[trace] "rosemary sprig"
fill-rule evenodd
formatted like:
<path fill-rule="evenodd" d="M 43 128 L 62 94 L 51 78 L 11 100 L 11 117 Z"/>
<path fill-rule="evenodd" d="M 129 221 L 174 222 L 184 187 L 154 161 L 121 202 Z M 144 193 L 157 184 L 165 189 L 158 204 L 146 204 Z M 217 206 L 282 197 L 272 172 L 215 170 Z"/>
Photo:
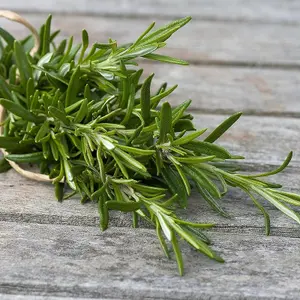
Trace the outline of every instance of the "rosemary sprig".
<path fill-rule="evenodd" d="M 111 39 L 106 44 L 96 43 L 89 47 L 88 33 L 83 29 L 81 45 L 74 45 L 72 37 L 57 44 L 53 41 L 59 32 L 51 32 L 51 15 L 40 29 L 40 46 L 36 53 L 29 53 L 33 46 L 34 38 L 30 36 L 18 42 L 10 33 L 1 28 L 0 33 L 0 103 L 7 111 L 5 120 L 2 120 L 3 134 L 0 138 L 0 148 L 4 148 L 8 153 L 0 162 L 0 172 L 10 169 L 8 162 L 23 163 L 33 163 L 39 165 L 41 174 L 45 174 L 53 182 L 57 199 L 61 201 L 77 194 L 81 194 L 81 202 L 92 201 L 97 202 L 101 229 L 105 230 L 109 224 L 109 210 L 116 210 L 132 213 L 134 227 L 138 226 L 140 217 L 155 225 L 157 236 L 166 255 L 170 257 L 168 241 L 173 248 L 179 268 L 179 273 L 183 275 L 183 263 L 178 238 L 183 239 L 200 252 L 219 262 L 224 260 L 209 247 L 210 241 L 203 231 L 214 224 L 197 224 L 180 219 L 175 213 L 178 208 L 188 206 L 188 199 L 192 189 L 196 189 L 202 199 L 221 215 L 229 216 L 222 206 L 221 199 L 227 192 L 229 186 L 240 188 L 248 194 L 265 218 L 266 235 L 270 233 L 270 217 L 258 200 L 264 198 L 285 214 L 300 223 L 299 216 L 289 205 L 300 206 L 300 196 L 279 190 L 280 185 L 260 179 L 281 172 L 288 164 L 293 156 L 291 152 L 281 167 L 271 172 L 255 175 L 238 174 L 235 170 L 235 160 L 243 157 L 233 155 L 224 148 L 214 144 L 240 117 L 242 113 L 237 113 L 228 118 L 204 139 L 198 139 L 207 129 L 195 130 L 191 115 L 186 112 L 192 101 L 186 101 L 173 109 L 167 101 L 159 107 L 160 102 L 172 93 L 176 86 L 169 88 L 164 83 L 156 94 L 151 92 L 151 84 L 154 74 L 141 81 L 142 69 L 137 68 L 137 58 L 143 58 L 178 64 L 188 64 L 182 60 L 154 53 L 166 45 L 166 40 L 175 32 L 190 21 L 189 17 L 175 21 L 154 31 L 154 23 L 133 43 L 121 46 Z M 73 192 L 65 194 L 68 186 Z M 230 160 L 233 168 L 227 168 Z"/>

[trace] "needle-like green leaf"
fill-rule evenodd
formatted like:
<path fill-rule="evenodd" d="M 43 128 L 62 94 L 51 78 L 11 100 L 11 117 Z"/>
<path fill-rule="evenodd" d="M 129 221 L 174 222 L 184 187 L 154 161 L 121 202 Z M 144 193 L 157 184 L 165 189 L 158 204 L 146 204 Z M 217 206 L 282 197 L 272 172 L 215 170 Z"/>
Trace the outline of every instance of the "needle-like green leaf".
<path fill-rule="evenodd" d="M 0 101 L 0 105 L 4 106 L 8 111 L 18 116 L 27 121 L 35 123 L 41 123 L 44 119 L 45 118 L 36 116 L 26 109 L 20 105 L 9 100 L 1 98 Z"/>
<path fill-rule="evenodd" d="M 79 63 L 81 63 L 83 59 L 85 52 L 89 45 L 89 37 L 88 33 L 85 29 L 83 30 L 82 31 L 82 46 L 81 53 L 79 59 Z"/>
<path fill-rule="evenodd" d="M 50 38 L 51 32 L 50 33 L 51 27 L 51 23 L 52 17 L 50 14 L 46 21 L 43 33 L 43 39 L 41 55 L 42 56 L 46 55 L 50 50 L 50 42 L 51 42 Z"/>
<path fill-rule="evenodd" d="M 5 156 L 6 159 L 12 161 L 19 163 L 37 163 L 42 161 L 43 159 L 44 161 L 43 153 L 41 152 L 34 152 L 36 153 L 18 154 L 9 154 Z"/>
<path fill-rule="evenodd" d="M 184 270 L 184 265 L 182 256 L 181 252 L 177 239 L 175 235 L 173 235 L 172 240 L 172 244 L 175 255 L 177 261 L 178 269 L 180 276 L 183 276 Z"/>
<path fill-rule="evenodd" d="M 214 128 L 213 132 L 208 135 L 205 139 L 206 143 L 207 142 L 213 143 L 215 141 L 225 133 L 240 117 L 243 114 L 240 112 L 234 114 L 228 118 L 215 129 Z"/>
<path fill-rule="evenodd" d="M 161 109 L 160 122 L 160 131 L 159 140 L 158 142 L 162 144 L 168 141 L 167 134 L 169 134 L 171 130 L 172 126 L 172 113 L 170 104 L 168 102 L 164 102 Z"/>
<path fill-rule="evenodd" d="M 190 64 L 186 61 L 179 59 L 164 55 L 156 54 L 152 53 L 150 54 L 144 55 L 144 59 L 145 58 L 157 61 L 169 63 L 174 64 L 182 65 L 186 65 Z"/>
<path fill-rule="evenodd" d="M 135 211 L 141 208 L 141 203 L 139 202 L 127 202 L 111 201 L 107 201 L 106 204 L 107 208 L 111 210 L 117 210 L 125 212 L 130 212 Z"/>
<path fill-rule="evenodd" d="M 77 93 L 79 88 L 80 74 L 80 67 L 78 66 L 72 75 L 67 89 L 66 97 L 65 102 L 65 106 L 68 106 L 76 102 Z"/>
<path fill-rule="evenodd" d="M 194 132 L 188 135 L 182 137 L 173 141 L 172 144 L 174 146 L 176 146 L 189 143 L 189 142 L 194 140 L 201 135 L 206 131 L 206 129 L 202 129 Z"/>
<path fill-rule="evenodd" d="M 141 106 L 141 111 L 142 115 L 145 125 L 148 125 L 150 120 L 151 115 L 150 111 L 151 107 L 150 97 L 151 98 L 150 92 L 150 88 L 151 84 L 154 74 L 153 74 L 149 76 L 144 82 L 141 89 L 141 96 L 140 100 Z"/>
<path fill-rule="evenodd" d="M 21 45 L 18 41 L 15 41 L 14 44 L 14 53 L 16 61 L 16 64 L 18 68 L 21 80 L 23 86 L 26 87 L 27 81 L 31 78 L 33 77 L 33 73 L 32 68 L 29 61 L 27 56 Z"/>
<path fill-rule="evenodd" d="M 292 150 L 288 155 L 285 160 L 280 167 L 272 171 L 259 174 L 251 175 L 245 175 L 242 177 L 251 178 L 264 177 L 274 175 L 284 170 L 289 164 L 292 158 L 293 154 Z"/>
<path fill-rule="evenodd" d="M 2 78 L 4 77 L 0 75 L 0 97 L 7 98 L 5 99 L 12 100 L 12 97 L 10 87 L 8 83 L 6 83 L 5 78 Z"/>
<path fill-rule="evenodd" d="M 88 112 L 88 99 L 84 99 L 81 104 L 79 111 L 77 113 L 75 118 L 74 119 L 74 123 L 79 123 L 87 116 Z"/>
<path fill-rule="evenodd" d="M 6 42 L 10 48 L 13 48 L 15 39 L 12 35 L 1 27 L 0 28 L 0 35 Z"/>

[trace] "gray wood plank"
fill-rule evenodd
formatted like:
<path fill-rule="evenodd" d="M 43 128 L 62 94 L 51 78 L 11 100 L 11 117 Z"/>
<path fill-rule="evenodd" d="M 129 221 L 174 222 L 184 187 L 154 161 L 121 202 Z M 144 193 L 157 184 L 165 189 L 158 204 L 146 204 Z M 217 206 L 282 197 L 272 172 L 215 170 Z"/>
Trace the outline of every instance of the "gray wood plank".
<path fill-rule="evenodd" d="M 220 264 L 210 260 L 183 244 L 184 257 L 186 264 L 186 272 L 184 277 L 177 276 L 176 264 L 171 260 L 164 258 L 154 232 L 147 229 L 136 229 L 112 228 L 103 233 L 98 232 L 98 228 L 50 225 L 8 223 L 0 222 L 0 247 L 1 251 L 0 290 L 2 294 L 15 294 L 36 296 L 67 297 L 141 299 L 296 299 L 300 292 L 299 282 L 300 274 L 298 266 L 300 262 L 299 251 L 300 240 L 295 238 L 267 237 L 250 235 L 231 235 L 216 233 L 209 234 L 215 242 L 213 248 L 225 258 L 226 264 Z"/>
<path fill-rule="evenodd" d="M 24 179 L 13 171 L 9 171 L 6 175 L 1 175 L 0 189 L 2 193 L 0 197 L 1 202 L 0 221 L 25 223 L 52 224 L 79 226 L 87 226 L 98 227 L 99 221 L 97 205 L 94 203 L 88 203 L 81 206 L 79 197 L 74 197 L 70 200 L 59 203 L 55 200 L 53 186 L 42 183 L 38 183 Z M 179 210 L 178 214 L 183 218 L 194 222 L 213 223 L 217 226 L 212 230 L 219 232 L 264 234 L 264 224 L 263 217 L 250 200 L 243 192 L 231 189 L 229 193 L 222 199 L 222 207 L 230 214 L 231 218 L 225 218 L 215 213 L 198 194 L 193 193 L 189 200 L 188 210 Z M 266 201 L 261 201 L 270 214 L 272 227 L 271 234 L 278 236 L 300 237 L 300 229 L 299 224 L 287 217 Z M 299 188 L 295 188 L 298 184 L 300 177 L 299 173 L 285 171 L 285 173 L 277 177 L 277 181 L 283 184 L 288 191 L 299 192 Z M 131 227 L 132 222 L 131 215 L 112 211 L 110 214 L 110 226 L 121 227 Z M 142 221 L 139 225 L 144 228 L 152 228 L 152 225 Z"/>
<path fill-rule="evenodd" d="M 98 15 L 118 15 L 132 17 L 156 16 L 175 17 L 190 15 L 196 18 L 203 19 L 242 21 L 269 22 L 296 23 L 300 23 L 300 5 L 298 1 L 286 0 L 267 0 L 263 1 L 257 0 L 252 1 L 238 0 L 229 0 L 225 1 L 219 0 L 202 1 L 192 0 L 185 1 L 163 0 L 121 0 L 104 0 L 100 1 L 94 0 L 69 0 L 59 1 L 53 0 L 43 1 L 33 0 L 26 2 L 19 0 L 10 0 L 1 4 L 2 9 L 11 9 L 20 11 L 35 12 L 75 13 Z"/>
<path fill-rule="evenodd" d="M 240 23 L 242 24 L 231 23 L 204 21 L 200 21 L 194 20 L 170 39 L 168 48 L 162 50 L 162 53 L 167 53 L 193 62 L 202 63 L 228 64 L 266 66 L 282 66 L 291 68 L 300 67 L 300 43 L 298 39 L 295 39 L 299 31 L 299 26 L 292 25 L 270 24 L 256 24 Z M 81 38 L 81 30 L 84 28 L 89 32 L 91 41 L 98 41 L 105 42 L 110 37 L 115 39 L 120 43 L 133 41 L 153 20 L 153 18 L 131 19 L 84 16 L 62 15 L 55 15 L 53 21 L 53 29 L 61 29 L 64 36 L 75 35 L 77 42 Z M 18 24 L 13 23 L 0 19 L 1 25 L 13 32 L 18 36 L 25 35 L 25 30 Z M 39 26 L 45 19 L 45 15 L 41 14 L 29 14 L 25 17 L 35 26 Z M 159 25 L 164 24 L 168 21 L 164 19 L 157 22 Z"/>
<path fill-rule="evenodd" d="M 247 162 L 258 164 L 280 164 L 289 152 L 290 150 L 294 151 L 294 156 L 292 166 L 298 167 L 300 156 L 298 151 L 300 148 L 299 142 L 297 138 L 299 131 L 300 120 L 295 118 L 276 117 L 242 116 L 234 126 L 220 139 L 219 143 L 236 154 L 244 155 Z M 227 117 L 221 115 L 220 116 L 208 115 L 194 114 L 195 128 L 209 128 L 208 133 Z"/>
<path fill-rule="evenodd" d="M 155 72 L 153 83 L 153 91 L 156 91 L 159 86 L 164 82 L 168 82 L 170 86 L 179 84 L 179 86 L 167 100 L 176 105 L 187 99 L 192 99 L 191 108 L 200 112 L 217 113 L 224 113 L 242 111 L 246 114 L 255 114 L 287 116 L 299 116 L 300 108 L 299 96 L 300 90 L 300 78 L 299 71 L 293 70 L 284 70 L 228 67 L 224 68 L 217 66 L 179 66 L 167 64 L 155 64 L 141 63 L 145 76 Z"/>
<path fill-rule="evenodd" d="M 0 220 L 13 222 L 15 221 L 22 222 L 51 224 L 66 224 L 80 226 L 98 226 L 98 213 L 94 203 L 90 203 L 83 206 L 79 204 L 79 199 L 75 198 L 58 204 L 54 199 L 53 189 L 51 185 L 30 181 L 19 176 L 13 171 L 0 175 L 1 206 L 0 213 Z M 297 150 L 300 148 L 299 139 L 289 138 L 297 135 L 300 129 L 300 119 L 280 118 L 280 129 L 278 123 L 278 118 L 265 118 L 249 116 L 243 118 L 220 140 L 220 144 L 227 146 L 235 154 L 241 154 L 247 156 L 245 169 L 255 173 L 272 169 L 280 164 L 291 149 Z M 195 195 L 191 198 L 189 210 L 180 212 L 182 216 L 188 219 L 199 222 L 215 222 L 218 226 L 216 230 L 226 232 L 263 232 L 263 220 L 259 211 L 254 207 L 249 199 L 241 192 L 233 190 L 224 198 L 223 207 L 232 215 L 232 219 L 226 219 L 217 215 L 207 206 L 205 202 Z M 269 204 L 265 203 L 271 215 L 273 228 L 273 234 L 289 236 L 300 236 L 299 226 Z M 288 190 L 299 192 L 299 185 L 300 175 L 298 171 L 300 154 L 296 151 L 295 158 L 288 169 L 284 173 L 274 176 L 273 180 L 282 183 Z M 206 115 L 197 115 L 196 122 L 199 128 L 206 125 L 211 128 L 223 120 L 226 116 Z M 131 226 L 131 215 L 112 213 L 111 222 L 112 226 Z"/>
<path fill-rule="evenodd" d="M 12 295 L 6 294 L 0 294 L 0 299 L 3 300 L 85 300 L 94 299 L 96 298 L 91 298 L 73 297 L 61 297 L 43 296 L 22 295 L 10 294 Z M 119 299 L 115 298 L 106 298 L 104 299 L 107 300 L 120 300 L 120 297 Z M 98 298 L 97 299 L 101 300 L 105 298 Z"/>

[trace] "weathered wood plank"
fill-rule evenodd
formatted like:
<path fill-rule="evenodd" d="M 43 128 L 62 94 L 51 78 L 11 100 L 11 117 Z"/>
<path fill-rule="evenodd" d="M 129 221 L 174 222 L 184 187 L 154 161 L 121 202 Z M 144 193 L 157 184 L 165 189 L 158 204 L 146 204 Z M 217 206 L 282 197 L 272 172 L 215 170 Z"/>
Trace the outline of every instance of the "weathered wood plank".
<path fill-rule="evenodd" d="M 0 221 L 26 223 L 53 224 L 79 226 L 89 226 L 98 227 L 99 221 L 97 206 L 95 203 L 88 203 L 81 206 L 79 197 L 74 197 L 70 200 L 59 203 L 55 200 L 53 187 L 43 183 L 38 183 L 27 180 L 11 171 L 5 175 L 1 175 L 0 189 L 2 193 L 0 197 L 1 202 Z M 183 218 L 194 222 L 213 223 L 217 225 L 213 230 L 219 232 L 264 234 L 264 224 L 263 217 L 250 200 L 242 191 L 232 189 L 222 200 L 222 207 L 230 214 L 231 218 L 225 218 L 215 213 L 198 194 L 194 194 L 190 197 L 188 209 L 184 210 L 178 212 Z M 262 202 L 270 214 L 272 226 L 271 234 L 281 236 L 300 237 L 300 228 L 298 224 L 284 215 L 270 204 L 263 200 Z M 300 174 L 292 172 L 286 172 L 276 178 L 280 182 L 290 191 L 299 192 L 299 189 L 295 189 L 300 179 Z M 131 227 L 132 222 L 131 215 L 112 211 L 110 214 L 110 226 L 123 227 Z M 141 222 L 141 227 L 152 228 L 151 224 L 145 222 Z"/>
<path fill-rule="evenodd" d="M 213 233 L 209 234 L 215 242 L 213 248 L 225 258 L 226 264 L 220 264 L 212 261 L 183 244 L 184 257 L 186 264 L 186 275 L 182 278 L 178 277 L 175 262 L 164 258 L 154 232 L 147 229 L 132 230 L 121 228 L 112 228 L 103 233 L 99 232 L 97 228 L 67 226 L 11 223 L 1 222 L 0 229 L 1 266 L 0 271 L 0 293 L 5 294 L 15 293 L 34 296 L 102 298 L 151 299 L 296 299 L 300 292 L 299 250 L 300 240 L 292 238 L 254 236 L 250 235 L 232 235 Z"/>
<path fill-rule="evenodd" d="M 6 294 L 0 294 L 0 299 L 3 300 L 33 300 L 31 299 L 38 300 L 89 300 L 92 298 L 73 297 L 65 297 L 39 296 L 34 296 L 34 299 L 32 295 L 28 296 L 29 295 L 22 295 L 10 294 L 12 295 Z M 119 299 L 115 298 L 105 298 L 105 300 L 120 300 L 120 297 Z M 102 298 L 97 298 L 100 299 Z"/>
<path fill-rule="evenodd" d="M 153 92 L 164 82 L 168 82 L 170 86 L 179 84 L 178 87 L 168 99 L 174 106 L 188 99 L 192 99 L 191 109 L 196 109 L 201 112 L 220 113 L 224 113 L 242 111 L 246 114 L 258 114 L 299 116 L 300 108 L 300 102 L 298 98 L 300 91 L 300 78 L 299 71 L 293 70 L 260 69 L 252 68 L 242 68 L 230 67 L 222 68 L 218 66 L 179 66 L 167 64 L 154 64 L 142 63 L 141 66 L 144 70 L 144 74 L 150 75 L 153 71 L 155 75 L 153 82 Z"/>
<path fill-rule="evenodd" d="M 234 153 L 246 156 L 246 161 L 251 163 L 262 164 L 280 164 L 286 156 L 291 150 L 295 152 L 292 164 L 292 166 L 298 167 L 300 159 L 300 155 L 299 151 L 300 147 L 300 143 L 297 138 L 299 131 L 300 120 L 295 118 L 288 118 L 249 116 L 242 116 L 234 126 L 221 138 L 219 143 L 229 149 Z M 214 128 L 225 119 L 225 116 L 219 116 L 195 114 L 195 123 L 196 128 Z"/>
<path fill-rule="evenodd" d="M 58 204 L 54 199 L 53 189 L 51 185 L 33 182 L 16 175 L 14 170 L 4 174 L 0 174 L 0 199 L 1 203 L 0 220 L 5 221 L 16 221 L 23 222 L 67 224 L 79 226 L 98 226 L 98 216 L 97 209 L 94 204 L 80 205 L 78 197 Z M 300 149 L 299 139 L 290 139 L 291 135 L 296 137 L 300 129 L 300 119 L 280 118 L 280 129 L 278 125 L 278 118 L 263 118 L 250 116 L 240 119 L 240 124 L 236 125 L 220 140 L 220 144 L 225 145 L 235 154 L 241 154 L 247 157 L 245 169 L 257 172 L 269 170 L 280 164 L 290 149 L 296 150 Z M 232 219 L 226 219 L 217 215 L 197 196 L 192 197 L 189 210 L 181 212 L 183 217 L 199 222 L 215 222 L 218 226 L 217 230 L 235 232 L 241 231 L 263 232 L 263 220 L 261 214 L 252 204 L 246 195 L 238 191 L 232 191 L 224 198 L 223 207 L 232 215 Z M 293 221 L 289 219 L 271 205 L 265 203 L 270 212 L 274 229 L 273 233 L 279 235 L 300 236 L 299 226 Z M 288 169 L 283 173 L 276 176 L 272 179 L 281 183 L 289 190 L 299 192 L 300 173 L 298 171 L 300 154 L 296 153 L 295 158 Z M 197 114 L 196 121 L 199 128 L 205 125 L 211 127 L 216 125 L 223 120 L 226 116 L 204 115 Z M 111 222 L 112 226 L 131 226 L 131 215 L 119 214 L 112 214 Z"/>
<path fill-rule="evenodd" d="M 191 0 L 187 1 L 159 0 L 154 1 L 150 0 L 125 0 L 121 1 L 117 0 L 103 0 L 100 2 L 96 0 L 66 0 L 58 2 L 54 0 L 42 1 L 32 0 L 27 3 L 19 0 L 10 0 L 1 4 L 2 9 L 10 9 L 28 12 L 39 12 L 72 13 L 99 15 L 119 15 L 131 17 L 157 16 L 172 17 L 178 17 L 187 15 L 191 15 L 196 18 L 202 19 L 241 21 L 300 23 L 300 4 L 296 1 L 269 0 L 265 1 L 256 0 L 252 1 L 238 0 L 233 0 L 225 1 L 219 0 L 203 1 Z"/>
<path fill-rule="evenodd" d="M 204 21 L 200 21 L 194 20 L 175 35 L 177 36 L 170 39 L 168 48 L 161 51 L 193 62 L 204 63 L 223 63 L 259 65 L 272 65 L 276 66 L 281 65 L 288 67 L 299 67 L 300 51 L 300 42 L 295 38 L 299 31 L 299 26 L 292 25 L 270 24 L 254 24 L 250 25 L 246 23 L 237 24 L 231 23 Z M 77 41 L 80 40 L 81 30 L 84 28 L 89 32 L 91 41 L 105 41 L 109 38 L 114 38 L 120 43 L 128 42 L 135 40 L 142 31 L 152 22 L 153 18 L 133 19 L 63 15 L 56 15 L 53 20 L 53 29 L 61 29 L 64 36 L 75 35 Z M 1 20 L 2 26 L 12 31 L 18 36 L 24 35 L 25 31 L 20 25 Z M 45 19 L 45 15 L 40 14 L 36 15 L 30 14 L 25 17 L 35 26 L 39 26 Z M 158 20 L 158 25 L 167 23 L 167 20 Z"/>

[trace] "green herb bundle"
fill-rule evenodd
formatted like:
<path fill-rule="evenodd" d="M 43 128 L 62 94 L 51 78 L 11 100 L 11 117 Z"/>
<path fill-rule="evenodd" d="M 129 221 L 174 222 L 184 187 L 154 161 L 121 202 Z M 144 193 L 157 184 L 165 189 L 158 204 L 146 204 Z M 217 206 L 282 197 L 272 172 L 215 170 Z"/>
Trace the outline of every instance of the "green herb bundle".
<path fill-rule="evenodd" d="M 0 171 L 5 171 L 23 162 L 39 165 L 42 180 L 46 179 L 53 182 L 57 199 L 61 201 L 76 194 L 81 194 L 81 203 L 92 201 L 97 203 L 100 219 L 100 226 L 103 231 L 109 226 L 109 210 L 115 210 L 132 213 L 133 226 L 137 228 L 140 218 L 152 223 L 165 254 L 169 257 L 169 247 L 173 248 L 179 269 L 179 273 L 183 275 L 183 262 L 178 239 L 183 239 L 196 249 L 213 259 L 222 262 L 222 258 L 209 247 L 210 241 L 203 231 L 214 224 L 196 224 L 181 219 L 176 214 L 177 208 L 186 208 L 191 190 L 196 190 L 199 194 L 200 201 L 205 201 L 218 213 L 226 217 L 227 213 L 222 208 L 221 199 L 227 192 L 229 186 L 241 189 L 247 194 L 264 216 L 266 235 L 270 232 L 270 218 L 258 199 L 264 198 L 289 217 L 300 223 L 299 215 L 288 205 L 300 206 L 300 195 L 278 190 L 282 186 L 261 179 L 283 170 L 291 160 L 292 152 L 288 156 L 282 166 L 271 172 L 255 175 L 238 174 L 236 159 L 241 159 L 214 142 L 241 117 L 241 113 L 237 113 L 228 118 L 204 139 L 199 139 L 206 129 L 196 130 L 192 122 L 193 116 L 187 112 L 190 100 L 172 108 L 168 102 L 160 103 L 175 90 L 176 86 L 168 88 L 166 82 L 153 94 L 150 87 L 154 74 L 141 81 L 142 69 L 138 69 L 137 57 L 169 63 L 186 65 L 186 61 L 154 53 L 166 45 L 166 40 L 175 32 L 191 20 L 188 16 L 155 30 L 153 22 L 134 43 L 119 46 L 115 40 L 89 45 L 88 32 L 82 30 L 82 44 L 74 45 L 73 37 L 58 44 L 54 42 L 60 31 L 51 32 L 51 15 L 39 31 L 40 44 L 35 51 L 31 51 L 34 46 L 34 35 L 18 41 L 9 33 L 0 27 L 0 103 L 7 113 L 2 121 L 3 133 L 0 139 L 0 148 L 5 149 L 5 155 L 0 162 Z"/>

